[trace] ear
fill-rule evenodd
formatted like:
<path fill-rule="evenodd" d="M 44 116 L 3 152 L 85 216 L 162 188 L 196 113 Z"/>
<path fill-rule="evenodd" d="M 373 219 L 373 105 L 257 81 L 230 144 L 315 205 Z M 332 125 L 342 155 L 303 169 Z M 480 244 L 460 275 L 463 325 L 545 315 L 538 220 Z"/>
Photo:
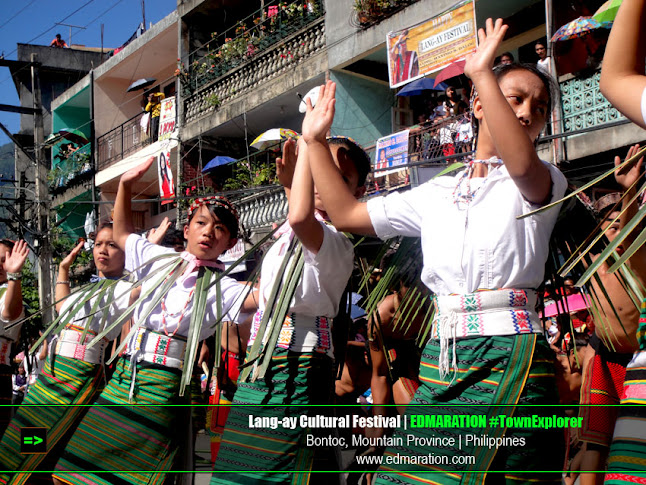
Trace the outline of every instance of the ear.
<path fill-rule="evenodd" d="M 227 246 L 227 250 L 230 249 L 237 244 L 238 240 L 238 238 L 230 238 Z"/>
<path fill-rule="evenodd" d="M 367 189 L 365 185 L 362 185 L 356 189 L 353 195 L 357 199 L 361 198 L 365 193 Z"/>
<path fill-rule="evenodd" d="M 484 116 L 482 108 L 482 105 L 480 101 L 479 96 L 474 97 L 473 106 L 473 114 L 479 121 L 483 119 Z"/>
<path fill-rule="evenodd" d="M 189 224 L 186 224 L 184 227 L 184 239 L 188 240 L 189 228 Z"/>

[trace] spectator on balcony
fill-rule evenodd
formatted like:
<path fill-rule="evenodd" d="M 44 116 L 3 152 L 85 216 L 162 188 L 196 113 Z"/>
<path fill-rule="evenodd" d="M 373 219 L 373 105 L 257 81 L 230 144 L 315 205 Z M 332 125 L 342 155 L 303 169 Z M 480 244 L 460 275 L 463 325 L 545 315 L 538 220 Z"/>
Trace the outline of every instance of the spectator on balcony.
<path fill-rule="evenodd" d="M 161 110 L 161 102 L 165 97 L 164 93 L 158 92 L 148 94 L 148 103 L 146 104 L 145 111 L 150 113 L 150 134 L 153 142 L 157 141 L 158 137 L 159 127 L 159 122 Z"/>
<path fill-rule="evenodd" d="M 500 65 L 504 65 L 513 64 L 515 61 L 514 57 L 512 53 L 507 51 L 500 55 L 497 59 L 495 63 L 495 66 Z"/>
<path fill-rule="evenodd" d="M 456 116 L 462 114 L 467 110 L 467 106 L 460 96 L 455 88 L 450 85 L 445 91 L 446 100 L 444 102 L 445 117 L 451 117 Z"/>
<path fill-rule="evenodd" d="M 550 62 L 550 58 L 547 54 L 547 49 L 545 44 L 542 40 L 535 43 L 535 51 L 539 58 L 537 62 L 537 66 L 542 69 L 546 72 L 551 73 Z"/>
<path fill-rule="evenodd" d="M 51 41 L 50 46 L 50 47 L 63 48 L 68 48 L 68 46 L 65 41 L 61 38 L 61 34 L 56 34 L 56 37 Z"/>

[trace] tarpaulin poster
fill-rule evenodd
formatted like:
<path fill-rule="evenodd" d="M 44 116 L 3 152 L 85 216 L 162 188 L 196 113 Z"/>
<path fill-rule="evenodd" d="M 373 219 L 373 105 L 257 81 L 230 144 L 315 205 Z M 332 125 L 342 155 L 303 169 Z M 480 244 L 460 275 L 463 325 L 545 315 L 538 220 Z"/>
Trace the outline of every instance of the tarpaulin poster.
<path fill-rule="evenodd" d="M 162 140 L 170 138 L 175 129 L 176 123 L 176 114 L 175 97 L 170 97 L 162 100 L 161 102 L 159 126 L 159 135 L 158 139 Z"/>
<path fill-rule="evenodd" d="M 170 161 L 170 150 L 163 150 L 158 154 L 157 162 L 160 191 L 160 197 L 163 199 L 175 198 L 175 194 L 172 171 Z M 172 200 L 161 200 L 162 205 L 173 202 Z"/>
<path fill-rule="evenodd" d="M 399 87 L 413 80 L 442 69 L 451 63 L 464 58 L 476 49 L 476 35 L 475 10 L 474 2 L 472 0 L 465 2 L 461 2 L 450 10 L 425 22 L 403 30 L 387 33 L 389 79 L 391 88 Z"/>
<path fill-rule="evenodd" d="M 408 150 L 409 130 L 404 130 L 381 138 L 377 140 L 375 152 L 374 170 L 381 170 L 389 168 L 395 168 L 400 165 L 408 164 Z M 383 176 L 393 171 L 381 171 L 374 174 L 377 176 Z"/>

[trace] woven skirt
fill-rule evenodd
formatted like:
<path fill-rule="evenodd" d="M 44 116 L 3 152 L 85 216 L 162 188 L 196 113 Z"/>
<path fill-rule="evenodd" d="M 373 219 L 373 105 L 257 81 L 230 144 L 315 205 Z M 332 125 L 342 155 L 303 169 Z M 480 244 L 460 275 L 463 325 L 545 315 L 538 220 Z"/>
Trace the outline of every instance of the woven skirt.
<path fill-rule="evenodd" d="M 296 484 L 308 482 L 313 460 L 313 449 L 305 446 L 306 429 L 297 426 L 293 429 L 286 429 L 279 425 L 276 429 L 266 428 L 249 428 L 249 416 L 260 417 L 298 417 L 310 413 L 322 414 L 321 408 L 307 408 L 311 404 L 329 404 L 333 387 L 332 360 L 324 354 L 310 353 L 303 354 L 276 348 L 264 380 L 253 382 L 240 382 L 226 424 L 212 478 L 210 484 Z"/>
<path fill-rule="evenodd" d="M 440 379 L 438 368 L 440 349 L 439 340 L 430 340 L 423 351 L 420 372 L 420 386 L 407 409 L 405 420 L 409 423 L 411 415 L 486 415 L 486 427 L 411 428 L 396 431 L 395 438 L 401 438 L 404 445 L 389 447 L 383 456 L 392 462 L 380 468 L 377 483 L 381 485 L 390 484 L 482 484 L 488 475 L 497 483 L 560 483 L 560 473 L 540 474 L 531 472 L 546 469 L 545 450 L 550 450 L 551 470 L 562 464 L 563 430 L 535 431 L 531 429 L 506 429 L 498 425 L 490 426 L 489 418 L 501 415 L 520 417 L 541 413 L 536 407 L 509 407 L 501 405 L 527 404 L 532 405 L 558 404 L 553 364 L 553 353 L 542 337 L 535 334 L 524 335 L 465 338 L 456 340 L 456 351 L 459 370 L 453 383 Z M 492 439 L 504 437 L 522 440 L 523 446 L 489 446 L 482 438 Z M 446 440 L 437 446 L 428 445 L 438 438 L 452 438 L 454 444 Z M 479 438 L 467 441 L 467 436 Z M 552 415 L 554 410 L 550 408 L 548 414 Z M 520 474 L 518 470 L 530 472 Z"/>
<path fill-rule="evenodd" d="M 0 363 L 0 437 L 3 433 L 8 424 L 11 417 L 12 408 L 11 404 L 12 396 L 12 372 L 10 366 L 2 365 Z"/>
<path fill-rule="evenodd" d="M 634 484 L 646 484 L 646 299 L 642 305 L 637 336 L 639 348 L 627 366 L 619 416 L 616 423 L 608 460 L 608 471 L 605 478 L 605 484 L 613 485 Z"/>
<path fill-rule="evenodd" d="M 12 470 L 21 472 L 16 474 L 0 473 L 0 484 L 10 484 L 14 485 L 30 483 L 31 472 L 38 470 L 52 470 L 74 429 L 87 410 L 83 405 L 90 404 L 99 393 L 103 382 L 103 370 L 101 366 L 61 356 L 55 356 L 53 367 L 49 356 L 37 381 L 31 387 L 21 406 L 11 421 L 0 443 L 0 470 Z M 43 454 L 20 454 L 21 429 L 25 427 L 42 427 L 47 429 L 47 452 Z"/>
<path fill-rule="evenodd" d="M 177 450 L 178 434 L 184 431 L 177 421 L 178 410 L 175 406 L 188 403 L 186 399 L 178 397 L 181 371 L 145 362 L 137 363 L 133 402 L 128 402 L 132 376 L 131 362 L 123 357 L 119 362 L 110 382 L 84 417 L 65 449 L 56 467 L 55 477 L 63 482 L 76 485 L 99 484 L 103 485 L 124 484 L 146 485 L 163 483 L 166 475 L 170 470 Z"/>

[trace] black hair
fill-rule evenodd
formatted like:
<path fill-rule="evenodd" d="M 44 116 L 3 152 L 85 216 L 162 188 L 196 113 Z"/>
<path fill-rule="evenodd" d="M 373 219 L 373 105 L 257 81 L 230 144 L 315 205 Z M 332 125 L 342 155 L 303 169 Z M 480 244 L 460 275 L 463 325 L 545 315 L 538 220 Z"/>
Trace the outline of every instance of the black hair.
<path fill-rule="evenodd" d="M 371 169 L 371 161 L 369 156 L 361 146 L 352 139 L 345 137 L 332 137 L 328 139 L 328 146 L 340 146 L 346 149 L 348 153 L 348 156 L 352 161 L 358 173 L 358 188 L 364 185 L 368 174 Z"/>
<path fill-rule="evenodd" d="M 505 56 L 510 58 L 512 62 L 512 64 L 515 60 L 515 59 L 512 53 L 508 51 L 505 51 L 499 56 L 500 58 L 505 57 Z"/>
<path fill-rule="evenodd" d="M 105 223 L 101 223 L 95 233 L 96 234 L 98 234 L 101 230 L 106 229 L 114 230 L 113 229 L 113 223 L 111 222 L 103 222 Z"/>
<path fill-rule="evenodd" d="M 547 44 L 543 40 L 539 40 L 535 42 L 534 46 L 540 45 L 547 49 Z"/>
<path fill-rule="evenodd" d="M 6 246 L 9 250 L 10 252 L 14 250 L 13 249 L 15 245 L 14 241 L 4 238 L 2 239 L 0 239 L 0 245 L 2 245 Z"/>
<path fill-rule="evenodd" d="M 548 73 L 536 66 L 536 64 L 528 63 L 514 63 L 510 64 L 500 64 L 493 69 L 494 74 L 499 84 L 504 76 L 511 72 L 521 70 L 528 71 L 535 75 L 540 79 L 546 90 L 548 95 L 548 113 L 551 112 L 558 96 L 559 91 L 555 81 Z"/>
<path fill-rule="evenodd" d="M 211 204 L 204 204 L 204 207 L 206 207 L 211 215 L 215 217 L 229 230 L 230 238 L 235 239 L 239 238 L 239 225 L 238 220 L 231 211 L 223 207 Z M 189 224 L 199 209 L 195 209 L 187 220 Z"/>
<path fill-rule="evenodd" d="M 175 228 L 169 228 L 163 238 L 160 244 L 161 246 L 173 248 L 177 244 L 184 244 L 184 239 L 183 232 Z"/>

